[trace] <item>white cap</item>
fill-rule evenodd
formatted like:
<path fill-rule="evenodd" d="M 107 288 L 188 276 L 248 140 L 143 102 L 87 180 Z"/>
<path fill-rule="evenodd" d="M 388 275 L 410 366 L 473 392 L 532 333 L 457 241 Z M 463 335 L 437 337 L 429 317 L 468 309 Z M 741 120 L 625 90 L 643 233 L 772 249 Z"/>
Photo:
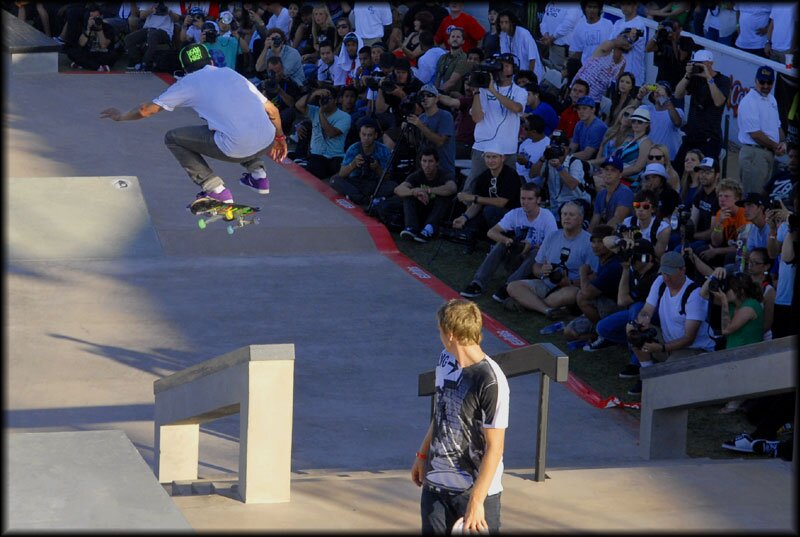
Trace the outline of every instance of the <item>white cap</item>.
<path fill-rule="evenodd" d="M 504 155 L 503 151 L 500 148 L 499 144 L 495 143 L 492 143 L 491 145 L 482 152 L 487 153 L 492 153 L 500 155 Z"/>
<path fill-rule="evenodd" d="M 710 50 L 702 49 L 703 50 L 698 50 L 694 52 L 693 56 L 691 61 L 696 62 L 713 62 L 714 58 L 713 54 Z"/>
<path fill-rule="evenodd" d="M 219 21 L 226 24 L 231 24 L 234 18 L 234 14 L 229 11 L 224 11 L 222 12 L 221 12 L 219 17 Z"/>
<path fill-rule="evenodd" d="M 664 178 L 664 179 L 668 179 L 668 175 L 665 168 L 663 164 L 657 163 L 649 163 L 641 174 L 643 178 L 649 175 L 658 175 Z"/>
<path fill-rule="evenodd" d="M 631 115 L 629 119 L 636 119 L 647 122 L 651 122 L 650 113 L 648 108 L 644 106 L 638 106 L 635 110 Z"/>

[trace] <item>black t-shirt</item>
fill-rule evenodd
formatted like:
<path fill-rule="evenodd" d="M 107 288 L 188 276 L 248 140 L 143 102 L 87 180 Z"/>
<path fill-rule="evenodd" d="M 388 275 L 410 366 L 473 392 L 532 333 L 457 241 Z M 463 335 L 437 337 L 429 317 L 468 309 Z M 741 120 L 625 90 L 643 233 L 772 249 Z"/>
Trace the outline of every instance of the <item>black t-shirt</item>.
<path fill-rule="evenodd" d="M 684 131 L 688 139 L 710 139 L 719 142 L 722 138 L 722 127 L 721 123 L 724 110 L 725 102 L 720 106 L 715 105 L 711 96 L 709 85 L 704 77 L 692 77 L 689 82 L 686 93 L 691 96 L 690 107 Z M 731 86 L 730 78 L 718 72 L 713 78 L 714 82 L 727 100 L 730 94 Z"/>
<path fill-rule="evenodd" d="M 294 99 L 297 100 L 303 95 L 301 88 L 290 78 L 286 77 L 278 83 L 278 87 L 282 89 L 287 94 Z M 273 95 L 266 95 L 267 98 L 275 104 L 280 111 L 290 108 L 282 99 L 278 93 Z"/>
<path fill-rule="evenodd" d="M 452 175 L 440 169 L 439 168 L 436 175 L 433 179 L 429 179 L 422 170 L 418 170 L 408 175 L 405 180 L 412 188 L 416 188 L 426 186 L 433 188 L 439 187 L 445 185 L 448 181 L 452 181 L 453 179 Z"/>
<path fill-rule="evenodd" d="M 659 201 L 658 205 L 659 207 L 657 216 L 662 219 L 666 219 L 668 221 L 674 211 L 681 203 L 680 194 L 670 187 L 665 186 L 659 196 Z"/>
<path fill-rule="evenodd" d="M 653 264 L 650 269 L 641 276 L 631 265 L 629 269 L 629 288 L 630 294 L 635 302 L 642 302 L 646 300 L 654 281 L 659 276 L 659 265 Z"/>
<path fill-rule="evenodd" d="M 487 169 L 476 178 L 475 189 L 474 193 L 479 196 L 484 197 L 501 197 L 509 200 L 504 209 L 509 210 L 520 206 L 519 193 L 522 184 L 522 180 L 516 171 L 505 165 L 504 165 L 496 180 L 496 192 L 492 185 L 492 173 Z"/>
<path fill-rule="evenodd" d="M 696 228 L 697 232 L 705 231 L 710 228 L 713 217 L 719 209 L 719 204 L 716 190 L 712 190 L 708 195 L 703 188 L 699 188 L 692 202 L 692 206 L 698 208 L 699 212 L 699 216 Z"/>
<path fill-rule="evenodd" d="M 681 36 L 678 40 L 678 49 L 687 52 L 686 60 L 682 61 L 676 56 L 673 48 L 671 42 L 660 45 L 658 49 L 654 52 L 653 64 L 658 67 L 657 80 L 666 80 L 674 88 L 686 72 L 686 65 L 691 57 L 691 53 L 694 46 L 693 40 L 687 36 Z"/>

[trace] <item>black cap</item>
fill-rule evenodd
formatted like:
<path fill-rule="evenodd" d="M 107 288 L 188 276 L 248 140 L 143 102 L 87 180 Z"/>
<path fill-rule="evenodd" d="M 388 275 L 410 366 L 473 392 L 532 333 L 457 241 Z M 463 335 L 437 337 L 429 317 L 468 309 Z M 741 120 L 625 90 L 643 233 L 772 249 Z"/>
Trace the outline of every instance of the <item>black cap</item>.
<path fill-rule="evenodd" d="M 736 205 L 743 208 L 745 204 L 751 204 L 758 205 L 766 207 L 767 203 L 766 198 L 760 194 L 756 192 L 750 192 L 742 199 L 735 202 Z"/>
<path fill-rule="evenodd" d="M 652 244 L 649 240 L 643 239 L 639 239 L 634 244 L 633 251 L 634 255 L 647 255 L 654 256 L 655 254 L 654 248 Z"/>
<path fill-rule="evenodd" d="M 185 72 L 190 73 L 198 70 L 205 66 L 211 64 L 211 58 L 207 49 L 204 45 L 197 43 L 193 43 L 182 48 L 179 54 L 179 60 Z"/>
<path fill-rule="evenodd" d="M 612 236 L 614 232 L 614 228 L 608 225 L 603 224 L 601 225 L 597 225 L 591 233 L 590 239 L 602 239 L 608 236 Z"/>

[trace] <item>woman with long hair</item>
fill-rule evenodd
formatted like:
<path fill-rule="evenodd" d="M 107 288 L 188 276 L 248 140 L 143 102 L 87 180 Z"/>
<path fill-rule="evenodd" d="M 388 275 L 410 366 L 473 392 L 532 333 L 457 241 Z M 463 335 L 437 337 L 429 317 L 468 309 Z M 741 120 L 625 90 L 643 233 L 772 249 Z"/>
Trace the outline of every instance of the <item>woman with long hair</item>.
<path fill-rule="evenodd" d="M 394 51 L 400 48 L 403 42 L 402 18 L 399 13 L 399 11 L 396 6 L 390 4 L 391 8 L 392 18 L 391 30 L 389 32 L 387 47 L 387 51 Z"/>
<path fill-rule="evenodd" d="M 597 157 L 589 161 L 592 166 L 596 168 L 608 157 L 612 155 L 618 147 L 620 147 L 632 132 L 630 118 L 637 107 L 632 105 L 625 108 L 607 130 L 604 136 L 598 151 Z"/>
<path fill-rule="evenodd" d="M 302 57 L 304 62 L 316 62 L 319 58 L 319 44 L 323 37 L 331 43 L 335 43 L 336 39 L 336 31 L 329 9 L 325 3 L 318 3 L 313 6 L 311 18 L 311 34 L 313 42 L 314 51 L 307 54 Z"/>
<path fill-rule="evenodd" d="M 336 21 L 335 28 L 336 30 L 334 48 L 334 55 L 338 56 L 341 51 L 344 37 L 349 33 L 353 31 L 352 25 L 347 17 L 342 17 Z"/>
<path fill-rule="evenodd" d="M 667 182 L 674 190 L 678 191 L 680 187 L 680 178 L 677 172 L 672 165 L 671 160 L 671 156 L 669 150 L 665 144 L 653 144 L 651 147 L 647 157 L 647 164 L 654 163 L 659 163 L 665 166 L 668 176 Z"/>
<path fill-rule="evenodd" d="M 615 85 L 610 88 L 607 95 L 611 100 L 610 110 L 608 116 L 600 118 L 607 124 L 611 124 L 615 122 L 622 111 L 630 106 L 638 107 L 642 102 L 637 98 L 639 89 L 635 84 L 635 76 L 630 72 L 627 71 L 620 74 Z"/>
<path fill-rule="evenodd" d="M 408 35 L 400 46 L 399 51 L 408 59 L 412 66 L 416 66 L 417 59 L 423 54 L 420 46 L 419 37 L 421 32 L 426 31 L 434 33 L 433 25 L 434 19 L 433 15 L 428 11 L 423 10 L 417 13 L 413 20 L 413 29 Z"/>
<path fill-rule="evenodd" d="M 650 127 L 649 110 L 645 107 L 639 106 L 629 118 L 632 132 L 622 145 L 615 150 L 614 155 L 622 161 L 624 166 L 622 173 L 623 182 L 633 185 L 634 189 L 638 188 L 640 174 L 648 162 L 648 157 L 652 144 L 648 136 Z"/>
<path fill-rule="evenodd" d="M 680 179 L 679 186 L 679 191 L 681 198 L 681 203 L 688 206 L 693 200 L 696 193 L 700 186 L 695 167 L 698 167 L 704 156 L 701 150 L 697 149 L 690 149 L 686 154 L 684 161 L 684 172 Z"/>

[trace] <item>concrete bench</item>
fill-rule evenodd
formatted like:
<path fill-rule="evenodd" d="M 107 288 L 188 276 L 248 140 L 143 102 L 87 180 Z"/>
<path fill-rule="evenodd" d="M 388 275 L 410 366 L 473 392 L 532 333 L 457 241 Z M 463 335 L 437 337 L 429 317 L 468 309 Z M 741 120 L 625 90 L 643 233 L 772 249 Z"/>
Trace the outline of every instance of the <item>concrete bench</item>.
<path fill-rule="evenodd" d="M 11 65 L 11 73 L 16 74 L 52 72 L 58 72 L 58 52 L 62 49 L 60 45 L 40 31 L 6 11 L 2 9 L 3 37 L 3 51 L 7 65 Z"/>

